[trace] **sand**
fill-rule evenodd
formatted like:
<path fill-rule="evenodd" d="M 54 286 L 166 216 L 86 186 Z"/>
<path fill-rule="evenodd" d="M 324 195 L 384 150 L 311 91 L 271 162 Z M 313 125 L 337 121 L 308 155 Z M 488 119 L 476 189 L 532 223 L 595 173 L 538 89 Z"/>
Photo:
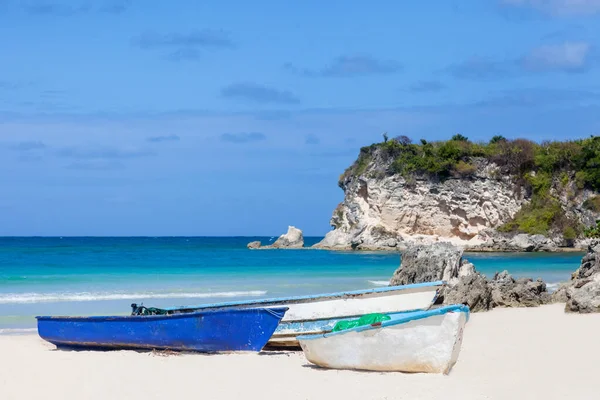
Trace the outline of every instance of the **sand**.
<path fill-rule="evenodd" d="M 83 351 L 59 351 L 34 335 L 20 336 L 0 336 L 0 399 L 200 399 L 329 399 L 412 399 L 594 399 L 599 397 L 598 379 L 600 375 L 600 315 L 568 315 L 563 313 L 563 305 L 551 305 L 532 309 L 499 309 L 486 313 L 473 314 L 466 328 L 462 350 L 457 364 L 449 375 L 385 373 L 326 370 L 309 366 L 301 352 L 215 355 L 185 354 L 164 356 L 146 352 L 122 351 L 101 352 Z"/>

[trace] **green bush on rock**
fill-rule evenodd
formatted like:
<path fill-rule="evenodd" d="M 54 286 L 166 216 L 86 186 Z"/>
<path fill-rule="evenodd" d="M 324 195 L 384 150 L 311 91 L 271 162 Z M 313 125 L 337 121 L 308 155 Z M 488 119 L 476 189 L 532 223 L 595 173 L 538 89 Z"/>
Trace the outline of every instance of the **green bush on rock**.
<path fill-rule="evenodd" d="M 596 226 L 594 227 L 589 228 L 584 231 L 585 236 L 589 238 L 600 238 L 600 220 L 596 221 Z"/>

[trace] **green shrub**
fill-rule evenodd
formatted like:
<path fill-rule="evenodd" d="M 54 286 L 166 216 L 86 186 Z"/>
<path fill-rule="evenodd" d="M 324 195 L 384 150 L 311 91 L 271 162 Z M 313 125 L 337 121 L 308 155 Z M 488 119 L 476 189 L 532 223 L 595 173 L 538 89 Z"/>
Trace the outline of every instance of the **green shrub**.
<path fill-rule="evenodd" d="M 564 239 L 569 240 L 573 240 L 577 238 L 577 234 L 576 229 L 570 226 L 568 226 L 563 229 L 563 235 Z"/>
<path fill-rule="evenodd" d="M 533 190 L 534 195 L 545 196 L 548 192 L 551 187 L 552 183 L 552 177 L 549 173 L 541 172 L 536 173 L 530 173 L 526 175 L 525 179 L 531 186 Z"/>
<path fill-rule="evenodd" d="M 521 175 L 527 172 L 534 170 L 535 162 L 535 153 L 537 145 L 533 142 L 526 139 L 518 139 L 511 141 L 501 141 L 491 145 L 488 151 L 488 158 L 495 163 L 511 174 L 516 175 Z"/>
<path fill-rule="evenodd" d="M 563 212 L 557 200 L 548 197 L 542 198 L 534 198 L 530 203 L 524 206 L 518 211 L 513 220 L 499 227 L 498 230 L 502 232 L 518 232 L 530 234 L 547 234 L 553 224 L 563 213 Z"/>
<path fill-rule="evenodd" d="M 582 189 L 585 187 L 586 183 L 586 173 L 583 171 L 577 171 L 575 175 L 575 181 L 577 188 L 581 190 Z"/>
<path fill-rule="evenodd" d="M 371 155 L 369 154 L 364 154 L 362 152 L 358 159 L 355 170 L 355 174 L 358 176 L 364 173 L 364 172 L 367 168 L 371 160 Z"/>
<path fill-rule="evenodd" d="M 360 176 L 365 172 L 372 160 L 372 155 L 374 151 L 377 147 L 377 145 L 373 145 L 369 146 L 361 147 L 358 158 L 353 165 L 346 169 L 343 174 L 339 178 L 338 183 L 339 187 L 345 179 L 350 176 Z"/>
<path fill-rule="evenodd" d="M 582 147 L 581 142 L 575 141 L 568 141 L 564 142 L 545 142 L 536 148 L 535 160 L 535 164 L 538 169 L 549 172 L 569 170 L 574 169 L 578 159 L 581 157 Z"/>
<path fill-rule="evenodd" d="M 563 171 L 560 176 L 560 182 L 563 187 L 565 187 L 568 185 L 569 181 L 569 177 L 568 173 Z"/>
<path fill-rule="evenodd" d="M 600 196 L 594 196 L 584 201 L 583 206 L 585 208 L 594 212 L 600 212 Z"/>
<path fill-rule="evenodd" d="M 591 238 L 600 238 L 600 220 L 598 220 L 597 222 L 596 220 L 596 225 L 595 227 L 591 227 L 585 230 L 584 233 L 586 237 Z"/>
<path fill-rule="evenodd" d="M 452 136 L 451 140 L 454 141 L 464 141 L 464 142 L 468 141 L 468 138 L 465 136 L 461 134 L 456 134 Z"/>
<path fill-rule="evenodd" d="M 477 167 L 464 161 L 460 160 L 453 168 L 455 172 L 458 176 L 464 177 L 473 175 L 476 171 Z"/>
<path fill-rule="evenodd" d="M 582 141 L 582 149 L 577 161 L 577 168 L 582 172 L 581 176 L 584 182 L 584 185 L 596 190 L 600 190 L 600 136 L 593 136 Z"/>
<path fill-rule="evenodd" d="M 403 145 L 407 145 L 412 143 L 412 139 L 405 135 L 400 135 L 395 138 L 395 140 L 399 143 Z"/>

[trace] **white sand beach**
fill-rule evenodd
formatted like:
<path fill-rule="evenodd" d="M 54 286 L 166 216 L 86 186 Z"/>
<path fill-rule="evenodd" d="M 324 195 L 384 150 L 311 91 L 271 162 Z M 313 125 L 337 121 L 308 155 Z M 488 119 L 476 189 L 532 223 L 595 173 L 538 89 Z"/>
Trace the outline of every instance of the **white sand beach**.
<path fill-rule="evenodd" d="M 165 356 L 147 352 L 121 351 L 102 352 L 82 351 L 59 351 L 35 335 L 19 336 L 0 336 L 0 399 L 208 399 L 362 399 L 545 399 L 598 399 L 597 379 L 600 374 L 600 341 L 596 338 L 600 330 L 600 315 L 564 315 L 562 303 L 530 309 L 498 309 L 485 313 L 473 314 L 467 326 L 459 361 L 449 375 L 386 373 L 326 370 L 310 366 L 301 352 L 215 355 L 185 354 Z"/>

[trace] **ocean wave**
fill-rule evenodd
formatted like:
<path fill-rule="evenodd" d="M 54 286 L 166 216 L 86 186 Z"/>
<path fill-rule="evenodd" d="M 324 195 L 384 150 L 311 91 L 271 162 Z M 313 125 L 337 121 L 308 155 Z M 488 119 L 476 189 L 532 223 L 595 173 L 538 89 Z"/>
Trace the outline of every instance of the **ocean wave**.
<path fill-rule="evenodd" d="M 554 282 L 550 283 L 547 283 L 546 285 L 547 291 L 551 293 L 556 291 L 560 286 L 564 282 Z"/>
<path fill-rule="evenodd" d="M 37 331 L 37 328 L 3 328 L 5 329 L 0 328 L 0 335 L 15 335 L 32 333 Z"/>
<path fill-rule="evenodd" d="M 377 280 L 369 280 L 367 281 L 373 285 L 378 286 L 387 286 L 389 285 L 389 281 Z"/>
<path fill-rule="evenodd" d="M 202 293 L 179 292 L 165 293 L 142 292 L 130 293 L 92 293 L 88 292 L 72 293 L 14 293 L 0 294 L 0 304 L 16 304 L 31 303 L 54 302 L 81 302 L 88 301 L 121 300 L 154 299 L 181 298 L 206 298 L 229 297 L 256 296 L 261 296 L 266 295 L 267 291 L 255 290 L 253 291 L 206 292 Z"/>

